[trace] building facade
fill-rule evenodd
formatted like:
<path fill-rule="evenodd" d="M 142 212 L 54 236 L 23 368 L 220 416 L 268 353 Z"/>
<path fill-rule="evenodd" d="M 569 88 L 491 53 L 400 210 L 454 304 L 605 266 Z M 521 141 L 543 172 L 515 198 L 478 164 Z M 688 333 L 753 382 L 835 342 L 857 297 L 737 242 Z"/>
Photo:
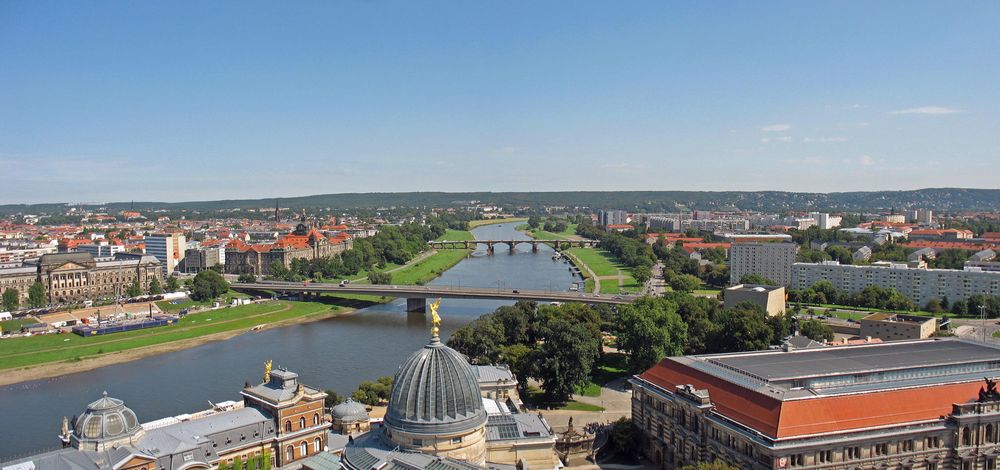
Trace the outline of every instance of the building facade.
<path fill-rule="evenodd" d="M 721 461 L 741 469 L 845 469 L 995 470 L 1000 426 L 1000 398 L 993 379 L 1000 375 L 1000 350 L 996 346 L 951 339 L 936 339 L 859 345 L 668 358 L 633 379 L 632 418 L 644 436 L 643 454 L 665 469 L 703 462 Z"/>
<path fill-rule="evenodd" d="M 763 308 L 770 315 L 781 315 L 785 313 L 786 299 L 785 287 L 776 286 L 769 286 L 746 284 L 739 284 L 725 289 L 724 302 L 726 308 L 733 308 L 738 304 L 744 302 L 748 302 Z"/>
<path fill-rule="evenodd" d="M 154 234 L 144 237 L 145 251 L 148 254 L 156 257 L 161 263 L 165 276 L 171 276 L 182 260 L 185 252 L 186 246 L 185 235 L 178 233 L 170 233 L 168 234 Z"/>
<path fill-rule="evenodd" d="M 614 225 L 622 225 L 628 223 L 628 215 L 626 211 L 622 210 L 603 210 L 599 212 L 599 225 L 603 226 Z"/>
<path fill-rule="evenodd" d="M 930 338 L 937 330 L 937 319 L 932 317 L 879 312 L 863 317 L 860 321 L 860 337 L 878 338 L 885 341 L 923 339 Z"/>
<path fill-rule="evenodd" d="M 795 262 L 798 246 L 793 243 L 773 243 L 749 242 L 733 244 L 730 250 L 730 256 L 731 284 L 739 284 L 742 277 L 747 274 L 756 274 L 772 281 L 777 285 L 786 286 L 791 285 L 792 266 Z"/>
<path fill-rule="evenodd" d="M 231 274 L 242 274 L 265 275 L 270 274 L 270 266 L 275 262 L 281 263 L 285 268 L 289 268 L 293 259 L 314 259 L 336 255 L 352 247 L 351 239 L 347 236 L 337 237 L 327 237 L 314 228 L 310 228 L 303 224 L 299 224 L 293 233 L 278 238 L 274 244 L 247 244 L 230 242 L 225 251 L 225 272 Z"/>
<path fill-rule="evenodd" d="M 868 265 L 842 265 L 837 261 L 827 261 L 819 263 L 793 263 L 792 288 L 803 289 L 811 286 L 820 280 L 828 280 L 839 290 L 854 293 L 873 285 L 897 290 L 918 305 L 922 306 L 932 299 L 964 300 L 973 295 L 980 294 L 995 296 L 1000 295 L 1000 272 L 969 268 L 961 270 L 931 269 L 910 266 L 904 263 L 881 262 Z"/>
<path fill-rule="evenodd" d="M 21 305 L 27 304 L 29 287 L 37 281 L 44 285 L 48 303 L 57 303 L 116 298 L 124 295 L 124 290 L 137 281 L 143 292 L 148 291 L 150 282 L 155 278 L 163 283 L 163 276 L 160 261 L 151 256 L 134 254 L 120 253 L 108 258 L 95 258 L 88 253 L 48 253 L 36 261 L 27 263 L 19 267 L 0 269 L 0 290 L 14 288 L 19 292 Z"/>

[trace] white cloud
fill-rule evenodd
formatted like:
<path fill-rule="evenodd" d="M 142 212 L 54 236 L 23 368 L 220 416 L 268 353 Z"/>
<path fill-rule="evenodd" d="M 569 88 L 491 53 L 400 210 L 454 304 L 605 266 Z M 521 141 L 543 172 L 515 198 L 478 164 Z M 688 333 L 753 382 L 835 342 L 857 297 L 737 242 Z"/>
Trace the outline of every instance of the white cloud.
<path fill-rule="evenodd" d="M 803 139 L 803 143 L 826 143 L 845 142 L 849 140 L 845 137 L 821 137 L 815 138 L 807 137 Z"/>
<path fill-rule="evenodd" d="M 874 158 L 868 155 L 862 155 L 859 159 L 859 163 L 863 166 L 870 166 L 874 164 L 876 162 Z"/>
<path fill-rule="evenodd" d="M 953 114 L 962 112 L 960 109 L 937 106 L 922 106 L 924 107 L 911 108 L 892 111 L 888 114 L 898 115 L 909 114 L 938 115 Z"/>
<path fill-rule="evenodd" d="M 784 132 L 790 130 L 792 126 L 789 124 L 774 124 L 762 127 L 761 130 L 765 132 Z"/>

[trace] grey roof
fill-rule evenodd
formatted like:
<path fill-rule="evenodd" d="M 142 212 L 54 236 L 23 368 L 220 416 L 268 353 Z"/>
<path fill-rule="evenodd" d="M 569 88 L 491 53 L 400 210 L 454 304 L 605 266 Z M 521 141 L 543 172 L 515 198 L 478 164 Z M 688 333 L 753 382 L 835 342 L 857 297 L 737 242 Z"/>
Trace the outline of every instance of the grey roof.
<path fill-rule="evenodd" d="M 303 469 L 308 470 L 338 470 L 342 468 L 339 458 L 330 453 L 322 452 L 299 462 Z"/>
<path fill-rule="evenodd" d="M 211 436 L 247 426 L 272 422 L 272 416 L 256 408 L 247 407 L 235 410 L 223 412 L 203 418 L 178 423 L 147 431 L 144 437 L 139 441 L 138 446 L 157 456 L 175 454 L 200 447 L 201 443 L 206 442 Z"/>
<path fill-rule="evenodd" d="M 441 343 L 436 334 L 428 344 L 404 361 L 395 375 L 385 420 L 386 426 L 408 432 L 422 434 L 441 434 L 461 432 L 474 429 L 483 425 L 487 417 L 483 406 L 476 374 L 464 356 Z"/>
<path fill-rule="evenodd" d="M 492 382 L 513 381 L 513 375 L 509 368 L 490 365 L 477 365 L 473 367 L 479 382 Z"/>
<path fill-rule="evenodd" d="M 31 462 L 36 470 L 98 470 L 101 468 L 85 453 L 73 448 L 65 448 L 9 462 L 3 464 L 4 468 L 10 467 Z"/>
<path fill-rule="evenodd" d="M 486 437 L 487 441 L 516 440 L 546 438 L 554 438 L 550 428 L 542 418 L 533 414 L 506 414 L 502 415 L 490 415 L 486 427 Z"/>
<path fill-rule="evenodd" d="M 482 470 L 483 467 L 451 458 L 439 457 L 426 454 L 399 450 L 394 444 L 389 444 L 384 440 L 381 432 L 369 432 L 356 439 L 346 447 L 342 456 L 341 464 L 347 469 L 362 470 L 369 470 L 376 468 L 383 470 Z"/>
<path fill-rule="evenodd" d="M 354 401 L 349 397 L 346 401 L 337 405 L 332 408 L 332 416 L 336 419 L 351 421 L 366 421 L 370 419 L 370 417 L 365 405 Z"/>
<path fill-rule="evenodd" d="M 134 412 L 123 404 L 122 400 L 109 397 L 105 391 L 101 398 L 89 404 L 86 411 L 78 417 L 73 424 L 74 438 L 83 441 L 99 441 L 112 440 L 127 436 L 136 434 L 141 428 Z"/>
<path fill-rule="evenodd" d="M 802 350 L 789 352 L 773 351 L 712 356 L 702 356 L 709 362 L 742 372 L 767 381 L 772 381 L 829 375 L 841 375 L 888 370 L 996 360 L 1000 352 L 1000 347 L 958 340 L 930 340 L 928 341 L 890 342 L 855 346 Z"/>
<path fill-rule="evenodd" d="M 248 394 L 264 399 L 273 403 L 279 403 L 293 399 L 297 395 L 298 387 L 301 385 L 305 392 L 310 393 L 319 393 L 319 391 L 310 387 L 302 385 L 298 382 L 298 373 L 280 369 L 275 369 L 270 372 L 268 382 L 256 385 L 246 389 L 241 393 Z"/>

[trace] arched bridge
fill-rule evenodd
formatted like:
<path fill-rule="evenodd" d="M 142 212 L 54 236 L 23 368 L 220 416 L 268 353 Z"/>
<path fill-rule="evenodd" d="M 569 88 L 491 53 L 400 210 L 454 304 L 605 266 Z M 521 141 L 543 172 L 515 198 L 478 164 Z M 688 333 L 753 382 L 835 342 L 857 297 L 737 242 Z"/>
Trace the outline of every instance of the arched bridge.
<path fill-rule="evenodd" d="M 308 293 L 345 293 L 407 298 L 407 311 L 424 311 L 427 298 L 491 299 L 496 300 L 522 300 L 560 302 L 578 302 L 590 304 L 610 304 L 617 305 L 630 303 L 637 297 L 633 295 L 604 295 L 576 292 L 486 288 L 438 286 L 388 285 L 352 284 L 343 285 L 307 282 L 260 282 L 256 283 L 232 283 L 232 289 L 245 290 Z"/>
<path fill-rule="evenodd" d="M 529 239 L 525 240 L 465 240 L 453 241 L 449 240 L 435 241 L 428 242 L 429 246 L 435 249 L 473 249 L 479 244 L 483 244 L 487 246 L 487 254 L 494 254 L 496 245 L 507 245 L 511 253 L 515 252 L 515 247 L 520 244 L 530 244 L 532 248 L 532 252 L 537 252 L 539 245 L 544 244 L 549 245 L 558 250 L 573 247 L 597 247 L 599 242 L 595 240 L 548 240 Z"/>

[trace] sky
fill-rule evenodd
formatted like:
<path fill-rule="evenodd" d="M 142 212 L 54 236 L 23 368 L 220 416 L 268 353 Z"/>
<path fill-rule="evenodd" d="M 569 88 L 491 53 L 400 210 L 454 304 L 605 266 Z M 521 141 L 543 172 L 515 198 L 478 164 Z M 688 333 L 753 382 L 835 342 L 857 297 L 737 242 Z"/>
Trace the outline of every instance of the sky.
<path fill-rule="evenodd" d="M 0 5 L 0 203 L 140 201 L 176 201 L 274 197 L 347 192 L 625 190 L 777 190 L 822 192 L 957 187 L 999 188 L 1000 131 L 1000 2 L 854 1 L 725 2 L 721 1 L 298 1 L 294 2 L 200 1 L 178 2 L 1 0 Z"/>

